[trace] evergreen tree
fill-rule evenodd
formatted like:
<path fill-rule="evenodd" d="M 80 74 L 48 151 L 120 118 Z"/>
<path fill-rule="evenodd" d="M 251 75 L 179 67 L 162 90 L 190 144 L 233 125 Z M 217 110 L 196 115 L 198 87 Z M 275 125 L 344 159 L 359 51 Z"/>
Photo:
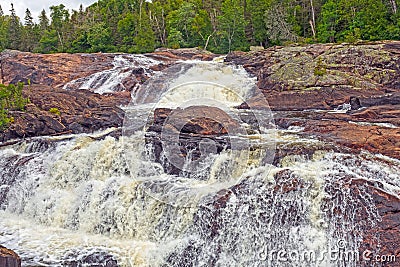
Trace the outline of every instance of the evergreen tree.
<path fill-rule="evenodd" d="M 36 37 L 37 37 L 36 25 L 33 21 L 33 18 L 31 13 L 29 9 L 26 9 L 25 16 L 24 20 L 25 19 L 23 31 L 22 48 L 23 50 L 27 51 L 32 52 L 34 48 L 37 41 Z"/>
<path fill-rule="evenodd" d="M 8 25 L 7 21 L 5 17 L 2 9 L 0 5 L 0 51 L 1 51 L 7 47 L 7 41 L 8 29 Z"/>
<path fill-rule="evenodd" d="M 25 21 L 24 25 L 27 27 L 28 27 L 32 28 L 34 25 L 33 18 L 31 13 L 29 9 L 27 8 L 25 12 Z"/>
<path fill-rule="evenodd" d="M 142 12 L 139 18 L 140 19 L 138 25 L 138 31 L 134 39 L 135 46 L 133 51 L 131 52 L 141 53 L 150 52 L 154 51 L 155 47 L 155 35 L 152 29 L 149 18 L 146 13 L 142 11 Z"/>
<path fill-rule="evenodd" d="M 66 10 L 64 5 L 62 4 L 61 4 L 57 6 L 52 6 L 50 7 L 51 15 L 50 13 L 51 21 L 51 28 L 56 31 L 59 43 L 58 44 L 59 50 L 63 51 L 64 53 L 66 46 L 65 42 L 67 31 L 66 33 L 67 24 L 69 20 L 69 14 L 68 10 Z"/>
<path fill-rule="evenodd" d="M 49 23 L 49 18 L 48 18 L 45 10 L 43 9 L 40 14 L 39 17 L 39 27 L 41 31 L 44 31 L 48 29 L 49 27 L 50 21 Z"/>
<path fill-rule="evenodd" d="M 9 48 L 12 49 L 20 49 L 21 47 L 21 24 L 19 19 L 15 12 L 14 6 L 15 5 L 11 4 L 11 8 L 10 12 L 11 12 L 9 23 L 8 32 Z"/>

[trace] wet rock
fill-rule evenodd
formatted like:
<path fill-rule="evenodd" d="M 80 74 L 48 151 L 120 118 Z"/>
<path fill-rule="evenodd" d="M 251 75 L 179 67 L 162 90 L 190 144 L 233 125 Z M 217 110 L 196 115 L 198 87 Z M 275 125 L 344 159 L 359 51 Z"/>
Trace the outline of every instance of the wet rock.
<path fill-rule="evenodd" d="M 117 267 L 119 266 L 115 257 L 106 252 L 102 251 L 94 251 L 96 252 L 82 250 L 84 251 L 74 251 L 68 254 L 64 257 L 63 266 L 68 267 L 81 267 L 85 266 L 90 267 Z"/>
<path fill-rule="evenodd" d="M 215 146 L 215 153 L 219 153 L 230 146 L 229 134 L 235 135 L 239 132 L 240 125 L 222 110 L 216 107 L 196 106 L 191 106 L 184 109 L 176 109 L 160 108 L 155 110 L 153 120 L 148 127 L 148 133 L 146 136 L 146 142 L 151 143 L 154 149 L 154 157 L 156 161 L 164 166 L 166 172 L 172 174 L 182 174 L 182 169 L 178 166 L 163 161 L 166 144 L 178 142 L 179 152 L 174 154 L 181 159 L 185 159 L 190 154 L 191 160 L 198 160 L 202 155 L 203 145 L 208 145 Z"/>
<path fill-rule="evenodd" d="M 58 135 L 68 133 L 74 133 L 91 132 L 112 127 L 121 127 L 123 122 L 124 113 L 118 106 L 129 103 L 129 97 L 123 94 L 105 95 L 99 95 L 85 90 L 73 91 L 59 89 L 55 89 L 45 86 L 25 86 L 23 94 L 30 99 L 30 103 L 26 107 L 26 111 L 11 111 L 9 115 L 13 117 L 14 120 L 6 130 L 0 133 L 0 141 L 4 142 L 11 139 L 48 135 Z M 51 113 L 50 109 L 56 109 L 60 114 Z"/>
<path fill-rule="evenodd" d="M 351 98 L 350 96 L 350 100 L 351 110 L 357 110 L 361 108 L 361 106 L 362 108 L 361 103 L 358 97 L 356 97 L 352 96 Z"/>
<path fill-rule="evenodd" d="M 0 266 L 3 267 L 20 267 L 21 265 L 21 260 L 20 258 L 15 252 L 0 245 Z"/>
<path fill-rule="evenodd" d="M 336 217 L 339 221 L 353 213 L 352 208 L 344 206 L 332 208 L 334 202 L 343 201 L 343 199 L 352 199 L 352 207 L 357 207 L 357 212 L 352 225 L 352 235 L 357 236 L 359 244 L 358 251 L 360 256 L 357 266 L 372 266 L 376 261 L 375 256 L 392 257 L 385 262 L 385 266 L 398 266 L 398 259 L 400 256 L 400 231 L 399 227 L 400 217 L 400 201 L 399 197 L 388 192 L 384 188 L 381 183 L 353 177 L 346 177 L 331 183 L 326 186 L 327 193 L 332 197 L 324 201 L 323 207 L 329 207 L 327 216 L 331 220 Z M 339 228 L 336 232 L 341 232 L 344 230 Z M 338 188 L 344 188 L 347 190 L 338 190 Z M 351 244 L 346 244 L 348 250 Z"/>
<path fill-rule="evenodd" d="M 381 221 L 374 227 L 367 230 L 364 234 L 364 241 L 360 249 L 360 253 L 364 253 L 366 249 L 377 255 L 390 255 L 395 256 L 396 261 L 388 264 L 390 266 L 398 266 L 398 260 L 400 257 L 400 230 L 399 226 L 400 220 L 400 200 L 398 196 L 394 196 L 375 186 L 368 184 L 368 189 L 371 193 L 373 197 L 373 200 L 377 208 Z M 359 219 L 362 222 L 368 222 L 368 214 L 362 213 Z M 359 187 L 359 182 L 354 182 L 354 187 Z M 369 266 L 367 262 L 364 266 Z M 360 194 L 358 197 L 362 197 Z"/>
<path fill-rule="evenodd" d="M 15 51 L 5 50 L 0 55 L 2 77 L 0 79 L 2 83 L 15 83 L 21 81 L 27 84 L 28 80 L 33 84 L 41 84 L 55 87 L 59 87 L 72 80 L 87 76 L 103 70 L 110 69 L 113 67 L 112 63 L 115 55 L 99 53 L 93 54 L 36 54 L 32 53 Z"/>
<path fill-rule="evenodd" d="M 312 120 L 305 122 L 304 135 L 312 136 L 322 140 L 332 142 L 338 145 L 350 148 L 355 152 L 359 152 L 362 150 L 367 150 L 373 153 L 380 153 L 395 158 L 400 159 L 400 128 L 392 128 L 370 125 L 363 125 L 341 121 L 325 120 L 327 121 L 317 121 Z"/>

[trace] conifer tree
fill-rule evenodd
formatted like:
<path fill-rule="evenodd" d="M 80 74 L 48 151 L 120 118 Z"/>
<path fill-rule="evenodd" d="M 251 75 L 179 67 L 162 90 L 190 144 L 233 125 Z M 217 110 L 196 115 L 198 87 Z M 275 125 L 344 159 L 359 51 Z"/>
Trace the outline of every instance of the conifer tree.
<path fill-rule="evenodd" d="M 37 39 L 37 35 L 36 26 L 33 20 L 32 14 L 31 13 L 29 9 L 27 8 L 25 12 L 25 16 L 24 20 L 25 20 L 24 24 L 23 33 L 23 38 L 21 41 L 22 45 L 22 49 L 26 51 L 32 52 L 34 48 L 36 45 Z"/>
<path fill-rule="evenodd" d="M 10 16 L 8 32 L 9 48 L 12 49 L 20 49 L 21 47 L 21 24 L 19 19 L 17 15 L 16 14 L 13 3 L 12 5 L 11 3 L 11 8 L 10 10 L 11 14 Z"/>

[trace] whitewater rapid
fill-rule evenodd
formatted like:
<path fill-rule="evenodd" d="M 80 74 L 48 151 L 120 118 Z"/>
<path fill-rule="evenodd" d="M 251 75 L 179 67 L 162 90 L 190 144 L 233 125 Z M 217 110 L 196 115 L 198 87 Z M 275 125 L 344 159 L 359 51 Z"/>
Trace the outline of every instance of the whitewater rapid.
<path fill-rule="evenodd" d="M 231 116 L 242 117 L 234 107 L 253 96 L 255 80 L 240 69 L 215 62 L 207 63 L 192 62 L 174 67 L 158 78 L 137 90 L 130 105 L 124 108 L 127 113 L 123 129 L 111 129 L 91 134 L 31 138 L 0 148 L 0 198 L 0 243 L 17 252 L 22 258 L 25 266 L 60 266 L 90 259 L 118 262 L 118 266 L 239 266 L 358 266 L 356 261 L 331 263 L 328 258 L 306 262 L 299 256 L 289 261 L 279 261 L 270 256 L 271 252 L 282 249 L 299 253 L 306 251 L 321 255 L 328 249 L 337 247 L 341 240 L 347 250 L 357 251 L 361 241 L 356 234 L 363 230 L 356 218 L 359 206 L 369 214 L 368 225 L 377 225 L 381 219 L 370 194 L 364 190 L 362 202 L 346 189 L 345 179 L 363 179 L 381 184 L 384 191 L 394 196 L 400 193 L 400 161 L 364 152 L 357 155 L 335 152 L 323 141 L 299 136 L 300 128 L 293 127 L 286 130 L 279 130 L 274 127 L 270 112 L 254 111 L 254 117 L 262 117 L 257 129 L 250 131 L 251 125 L 241 122 L 245 135 L 231 136 L 231 142 L 246 143 L 245 149 L 234 151 L 228 149 L 218 154 L 209 154 L 204 162 L 207 166 L 201 180 L 195 175 L 178 176 L 166 173 L 162 165 L 152 158 L 154 148 L 146 140 L 147 123 L 156 108 L 182 108 L 194 103 L 219 106 Z M 277 163 L 265 153 L 272 149 L 278 154 L 294 147 L 299 147 L 313 151 L 310 156 L 300 153 L 284 154 Z M 110 73 L 106 71 L 92 76 L 83 83 L 100 93 L 113 91 L 106 83 L 94 86 L 95 77 Z M 340 210 L 346 217 L 336 216 L 335 210 Z M 117 64 L 112 71 L 119 72 Z"/>

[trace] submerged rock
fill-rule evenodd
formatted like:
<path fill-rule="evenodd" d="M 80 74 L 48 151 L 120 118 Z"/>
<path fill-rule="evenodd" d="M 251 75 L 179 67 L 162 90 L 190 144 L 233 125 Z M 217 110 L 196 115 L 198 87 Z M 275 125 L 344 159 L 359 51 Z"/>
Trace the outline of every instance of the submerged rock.
<path fill-rule="evenodd" d="M 115 257 L 106 252 L 102 251 L 87 251 L 84 250 L 80 251 L 73 251 L 66 255 L 65 256 L 63 261 L 62 266 L 71 267 L 81 267 L 85 266 L 90 267 L 117 267 L 119 266 Z"/>

